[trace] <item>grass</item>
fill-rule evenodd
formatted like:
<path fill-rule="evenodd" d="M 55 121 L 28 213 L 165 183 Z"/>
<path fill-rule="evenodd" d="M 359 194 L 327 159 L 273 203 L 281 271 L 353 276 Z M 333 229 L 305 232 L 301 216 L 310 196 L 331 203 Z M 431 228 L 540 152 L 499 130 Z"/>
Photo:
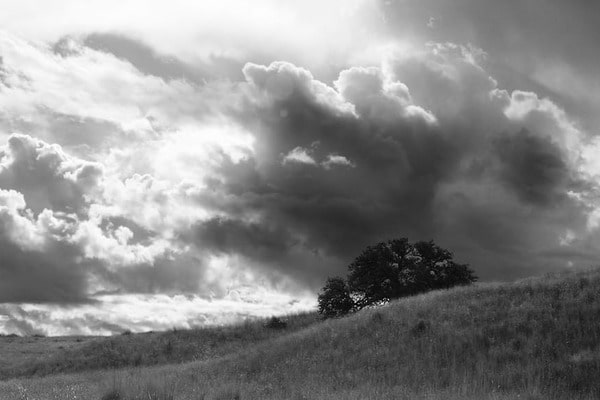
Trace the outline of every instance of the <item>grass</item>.
<path fill-rule="evenodd" d="M 0 336 L 0 379 L 5 379 L 17 376 L 30 375 L 25 371 L 31 371 L 32 366 L 51 360 L 57 360 L 67 353 L 79 352 L 81 348 L 97 340 L 102 340 L 102 338 L 86 336 L 54 337 L 44 337 L 40 336 L 20 337 L 15 335 Z"/>
<path fill-rule="evenodd" d="M 133 379 L 124 380 L 122 375 L 113 374 L 111 383 L 106 389 L 100 400 L 174 400 L 176 387 L 173 381 L 162 380 L 154 377 L 142 379 L 139 375 Z"/>
<path fill-rule="evenodd" d="M 270 336 L 229 351 L 215 352 L 216 356 L 182 364 L 135 368 L 130 367 L 112 371 L 6 382 L 0 389 L 17 385 L 28 386 L 28 400 L 54 398 L 42 393 L 59 380 L 67 388 L 69 379 L 80 387 L 85 399 L 99 399 L 117 390 L 121 400 L 152 398 L 158 400 L 213 399 L 357 399 L 502 400 L 515 399 L 538 400 L 588 400 L 600 398 L 600 270 L 536 277 L 511 284 L 483 284 L 426 294 L 397 301 L 383 307 L 364 310 L 347 318 L 307 324 L 297 329 L 269 331 Z M 126 381 L 126 389 L 117 383 Z M 129 335 L 133 340 L 140 335 Z"/>
<path fill-rule="evenodd" d="M 80 337 L 72 338 L 0 338 L 0 349 L 5 350 L 12 349 L 11 356 L 0 362 L 0 379 L 21 377 L 42 376 L 86 370 L 117 368 L 132 366 L 136 367 L 213 359 L 271 339 L 284 333 L 290 333 L 304 328 L 319 321 L 317 313 L 302 313 L 284 317 L 287 327 L 281 332 L 279 326 L 270 327 L 271 320 L 257 320 L 236 325 L 186 330 L 173 329 L 169 331 L 133 334 L 127 331 L 120 335 L 109 337 L 97 337 L 84 340 Z M 18 357 L 19 348 L 27 352 L 27 357 Z M 43 352 L 44 346 L 55 344 L 47 348 L 47 353 Z"/>

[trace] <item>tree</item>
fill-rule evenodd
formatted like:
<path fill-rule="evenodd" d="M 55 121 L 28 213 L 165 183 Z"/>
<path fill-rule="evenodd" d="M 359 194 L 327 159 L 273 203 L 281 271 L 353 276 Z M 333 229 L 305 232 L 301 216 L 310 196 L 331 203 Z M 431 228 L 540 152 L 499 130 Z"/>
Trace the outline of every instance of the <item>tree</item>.
<path fill-rule="evenodd" d="M 401 297 L 406 288 L 403 282 L 412 280 L 407 276 L 403 276 L 407 270 L 407 266 L 410 261 L 408 256 L 412 248 L 406 238 L 379 243 L 373 246 L 368 246 L 348 267 L 349 271 L 348 282 L 351 291 L 356 299 L 357 305 L 361 308 L 371 304 L 377 304 L 384 303 L 394 298 Z"/>
<path fill-rule="evenodd" d="M 319 296 L 319 312 L 326 317 L 339 316 L 364 307 L 386 303 L 393 299 L 413 295 L 435 289 L 446 289 L 454 286 L 470 284 L 478 280 L 467 264 L 459 264 L 453 261 L 453 256 L 451 252 L 438 246 L 432 241 L 423 241 L 412 244 L 405 238 L 401 238 L 379 243 L 368 247 L 348 266 L 349 271 L 347 282 L 341 278 L 330 278 Z"/>
<path fill-rule="evenodd" d="M 347 284 L 343 278 L 339 277 L 328 278 L 328 279 L 322 291 L 318 297 L 318 312 L 327 318 L 343 316 L 353 310 L 355 306 L 354 302 L 350 296 L 350 292 Z"/>

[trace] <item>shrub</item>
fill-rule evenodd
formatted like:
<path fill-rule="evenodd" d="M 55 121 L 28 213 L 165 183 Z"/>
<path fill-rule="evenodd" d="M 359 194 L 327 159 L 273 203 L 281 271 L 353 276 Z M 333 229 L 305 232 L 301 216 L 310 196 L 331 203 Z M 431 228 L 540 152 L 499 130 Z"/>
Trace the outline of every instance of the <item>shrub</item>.
<path fill-rule="evenodd" d="M 274 316 L 273 316 L 266 322 L 264 326 L 267 328 L 272 329 L 284 329 L 287 327 L 287 323 L 279 318 Z"/>

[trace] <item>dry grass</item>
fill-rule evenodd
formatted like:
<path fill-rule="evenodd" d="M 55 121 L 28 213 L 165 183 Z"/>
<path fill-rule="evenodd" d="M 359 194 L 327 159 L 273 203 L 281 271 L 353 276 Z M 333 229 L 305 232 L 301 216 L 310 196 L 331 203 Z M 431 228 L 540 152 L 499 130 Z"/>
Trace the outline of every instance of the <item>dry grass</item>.
<path fill-rule="evenodd" d="M 10 356 L 0 362 L 0 379 L 22 377 L 41 376 L 87 370 L 120 368 L 131 366 L 136 367 L 178 363 L 211 359 L 237 352 L 243 349 L 288 333 L 300 330 L 320 320 L 316 313 L 302 313 L 285 317 L 288 326 L 284 329 L 270 329 L 263 326 L 270 321 L 261 319 L 236 325 L 185 330 L 174 329 L 166 332 L 154 332 L 134 334 L 129 333 L 107 337 L 98 337 L 85 340 L 81 338 L 0 338 L 0 354 L 9 354 L 3 351 L 11 349 Z M 27 352 L 27 357 L 19 357 L 20 350 Z M 54 343 L 62 343 L 59 347 Z"/>
<path fill-rule="evenodd" d="M 4 379 L 17 376 L 27 375 L 27 371 L 31 371 L 32 366 L 40 363 L 46 361 L 58 359 L 68 352 L 79 352 L 81 348 L 96 340 L 102 340 L 103 338 L 84 336 L 56 337 L 44 337 L 40 336 L 22 337 L 9 335 L 7 336 L 0 336 L 0 379 Z"/>
<path fill-rule="evenodd" d="M 514 399 L 589 400 L 600 397 L 600 273 L 596 270 L 526 280 L 511 284 L 485 284 L 431 293 L 398 301 L 382 308 L 365 310 L 347 318 L 326 321 L 289 333 L 278 335 L 237 352 L 199 362 L 139 369 L 124 369 L 95 377 L 99 383 L 87 378 L 90 399 L 100 398 L 111 390 L 111 373 L 137 390 L 123 394 L 123 400 L 133 400 L 150 382 L 169 389 L 173 399 L 311 399 L 360 399 L 501 400 Z M 13 381 L 12 384 L 40 385 L 33 381 Z M 49 398 L 33 393 L 28 400 Z M 46 384 L 52 385 L 52 378 L 47 378 Z M 71 379 L 84 379 L 74 375 Z M 170 397 L 155 397 L 164 400 Z"/>

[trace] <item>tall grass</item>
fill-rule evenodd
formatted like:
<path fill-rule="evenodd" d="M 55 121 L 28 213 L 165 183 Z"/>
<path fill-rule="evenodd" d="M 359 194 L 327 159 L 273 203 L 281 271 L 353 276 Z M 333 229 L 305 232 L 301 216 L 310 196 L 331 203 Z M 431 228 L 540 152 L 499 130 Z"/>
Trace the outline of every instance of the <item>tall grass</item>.
<path fill-rule="evenodd" d="M 260 319 L 232 325 L 183 330 L 174 329 L 166 332 L 157 332 L 134 334 L 129 333 L 105 338 L 98 338 L 73 349 L 67 349 L 48 358 L 44 358 L 22 365 L 6 366 L 0 373 L 1 378 L 38 376 L 87 370 L 110 369 L 132 366 L 136 367 L 187 362 L 212 359 L 236 352 L 260 342 L 270 340 L 277 336 L 302 329 L 320 320 L 316 313 L 301 313 L 282 317 L 286 324 L 286 329 L 269 329 L 270 319 Z"/>
<path fill-rule="evenodd" d="M 161 369 L 160 374 L 171 374 L 179 379 L 175 399 L 193 399 L 191 390 L 201 388 L 207 399 L 219 398 L 217 394 L 230 387 L 239 392 L 241 399 L 559 399 L 600 399 L 600 272 L 590 271 L 521 281 L 513 284 L 486 284 L 431 293 L 397 301 L 381 308 L 365 310 L 347 318 L 327 321 L 284 336 L 280 336 L 234 355 L 206 362 Z"/>
<path fill-rule="evenodd" d="M 100 400 L 175 400 L 176 382 L 171 380 L 154 376 L 136 374 L 127 376 L 115 373 L 110 380 Z"/>

